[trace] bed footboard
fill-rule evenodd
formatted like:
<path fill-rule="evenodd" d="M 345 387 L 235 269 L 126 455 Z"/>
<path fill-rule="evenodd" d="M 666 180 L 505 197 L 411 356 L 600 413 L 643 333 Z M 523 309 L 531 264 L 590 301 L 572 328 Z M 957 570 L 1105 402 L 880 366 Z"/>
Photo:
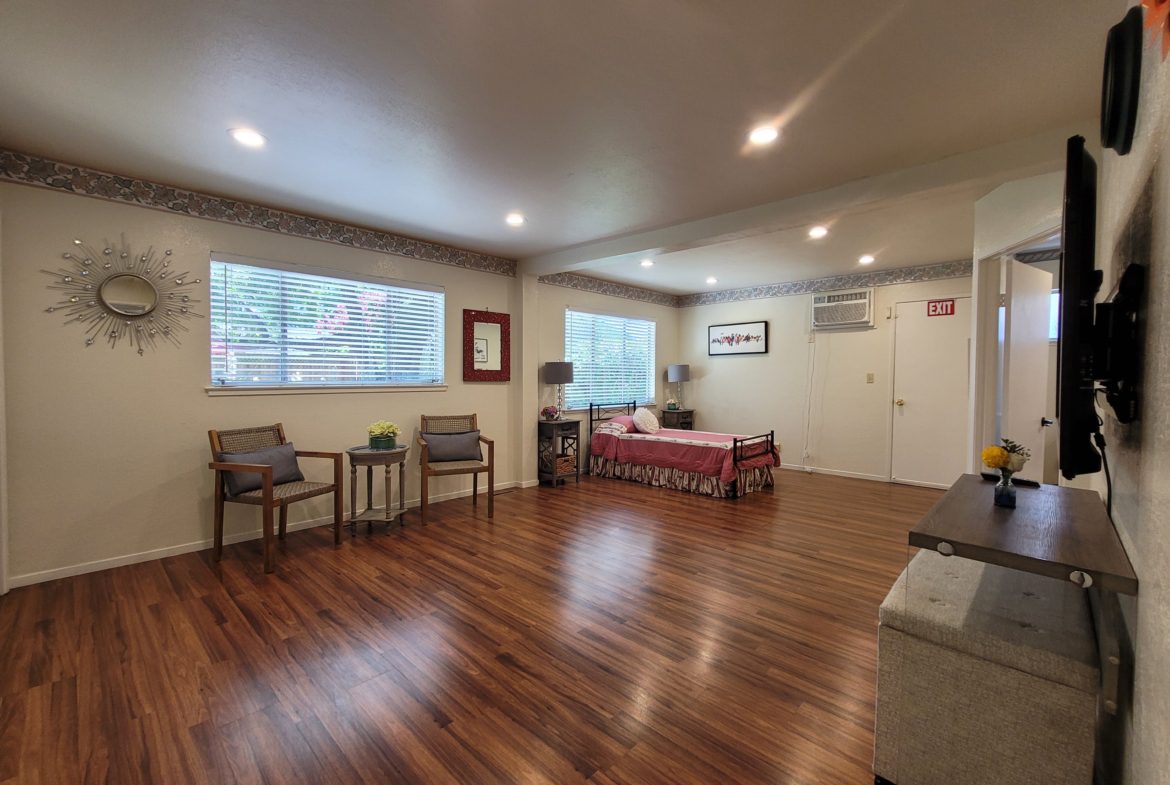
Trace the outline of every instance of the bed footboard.
<path fill-rule="evenodd" d="M 775 448 L 774 430 L 764 434 L 741 438 L 737 437 L 733 439 L 733 460 L 737 470 L 743 461 L 764 455 L 773 455 Z"/>

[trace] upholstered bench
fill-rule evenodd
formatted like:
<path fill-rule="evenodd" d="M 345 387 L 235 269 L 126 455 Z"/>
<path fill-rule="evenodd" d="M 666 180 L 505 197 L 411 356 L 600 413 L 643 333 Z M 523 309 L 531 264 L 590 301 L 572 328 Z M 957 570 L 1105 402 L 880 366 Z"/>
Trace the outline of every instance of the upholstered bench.
<path fill-rule="evenodd" d="M 1099 669 L 1086 592 L 1074 584 L 924 550 L 913 558 L 880 607 L 877 701 L 874 769 L 877 781 L 908 785 L 1088 785 L 1092 784 Z"/>

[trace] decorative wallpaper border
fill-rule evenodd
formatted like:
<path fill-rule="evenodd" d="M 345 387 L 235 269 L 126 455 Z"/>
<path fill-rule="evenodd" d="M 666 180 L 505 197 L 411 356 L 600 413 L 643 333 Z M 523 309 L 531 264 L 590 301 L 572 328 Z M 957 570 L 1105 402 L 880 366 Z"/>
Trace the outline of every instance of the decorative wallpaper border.
<path fill-rule="evenodd" d="M 857 273 L 769 285 L 685 295 L 678 297 L 679 307 L 686 307 L 806 294 L 829 291 L 922 282 L 972 276 L 973 263 L 968 260 Z"/>
<path fill-rule="evenodd" d="M 1023 252 L 1014 254 L 1014 260 L 1025 263 L 1033 263 L 1059 260 L 1062 256 L 1062 252 L 1060 248 Z"/>
<path fill-rule="evenodd" d="M 328 242 L 473 270 L 514 277 L 517 273 L 517 261 L 403 236 L 187 190 L 139 179 L 117 175 L 0 149 L 0 180 L 42 187 L 232 224 L 271 231 L 291 236 Z"/>
<path fill-rule="evenodd" d="M 556 273 L 538 277 L 538 282 L 562 287 L 670 307 L 679 307 L 680 296 L 574 273 Z"/>

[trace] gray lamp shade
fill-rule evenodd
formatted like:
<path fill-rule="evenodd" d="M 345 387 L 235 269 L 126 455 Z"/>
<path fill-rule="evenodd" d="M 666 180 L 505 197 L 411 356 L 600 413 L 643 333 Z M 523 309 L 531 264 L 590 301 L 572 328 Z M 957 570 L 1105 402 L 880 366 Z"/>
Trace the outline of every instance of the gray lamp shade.
<path fill-rule="evenodd" d="M 670 383 L 685 382 L 690 380 L 690 369 L 688 364 L 676 364 L 674 365 L 669 365 L 667 369 L 667 381 Z"/>
<path fill-rule="evenodd" d="M 547 384 L 568 384 L 573 382 L 573 363 L 565 361 L 558 361 L 556 362 L 547 362 L 544 366 L 544 382 Z"/>

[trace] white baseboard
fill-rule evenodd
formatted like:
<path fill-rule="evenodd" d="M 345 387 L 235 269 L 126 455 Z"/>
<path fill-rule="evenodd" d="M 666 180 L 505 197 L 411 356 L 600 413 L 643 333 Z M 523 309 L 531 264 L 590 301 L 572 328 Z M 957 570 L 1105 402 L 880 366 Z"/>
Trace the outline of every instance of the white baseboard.
<path fill-rule="evenodd" d="M 894 478 L 889 481 L 896 484 L 920 487 L 932 488 L 946 490 L 951 489 L 951 484 L 926 482 L 922 481 L 917 481 Z"/>
<path fill-rule="evenodd" d="M 822 474 L 887 483 L 892 482 L 888 476 L 864 473 L 852 472 L 798 464 L 794 465 L 782 464 L 782 468 L 784 468 L 812 473 Z"/>
<path fill-rule="evenodd" d="M 213 539 L 209 538 L 188 543 L 103 559 L 9 577 L 8 582 L 9 589 L 163 558 L 208 549 L 213 546 Z M 223 544 L 228 545 L 259 539 L 264 535 L 259 524 L 255 529 L 225 536 Z M 332 524 L 333 519 L 330 515 L 320 518 L 288 523 L 287 530 L 293 532 L 318 526 Z M 472 496 L 471 488 L 430 497 L 431 503 Z M 538 481 L 496 483 L 496 493 L 518 487 L 529 487 L 536 485 Z M 407 508 L 419 507 L 420 498 L 407 500 Z M 480 490 L 486 494 L 486 484 Z"/>

